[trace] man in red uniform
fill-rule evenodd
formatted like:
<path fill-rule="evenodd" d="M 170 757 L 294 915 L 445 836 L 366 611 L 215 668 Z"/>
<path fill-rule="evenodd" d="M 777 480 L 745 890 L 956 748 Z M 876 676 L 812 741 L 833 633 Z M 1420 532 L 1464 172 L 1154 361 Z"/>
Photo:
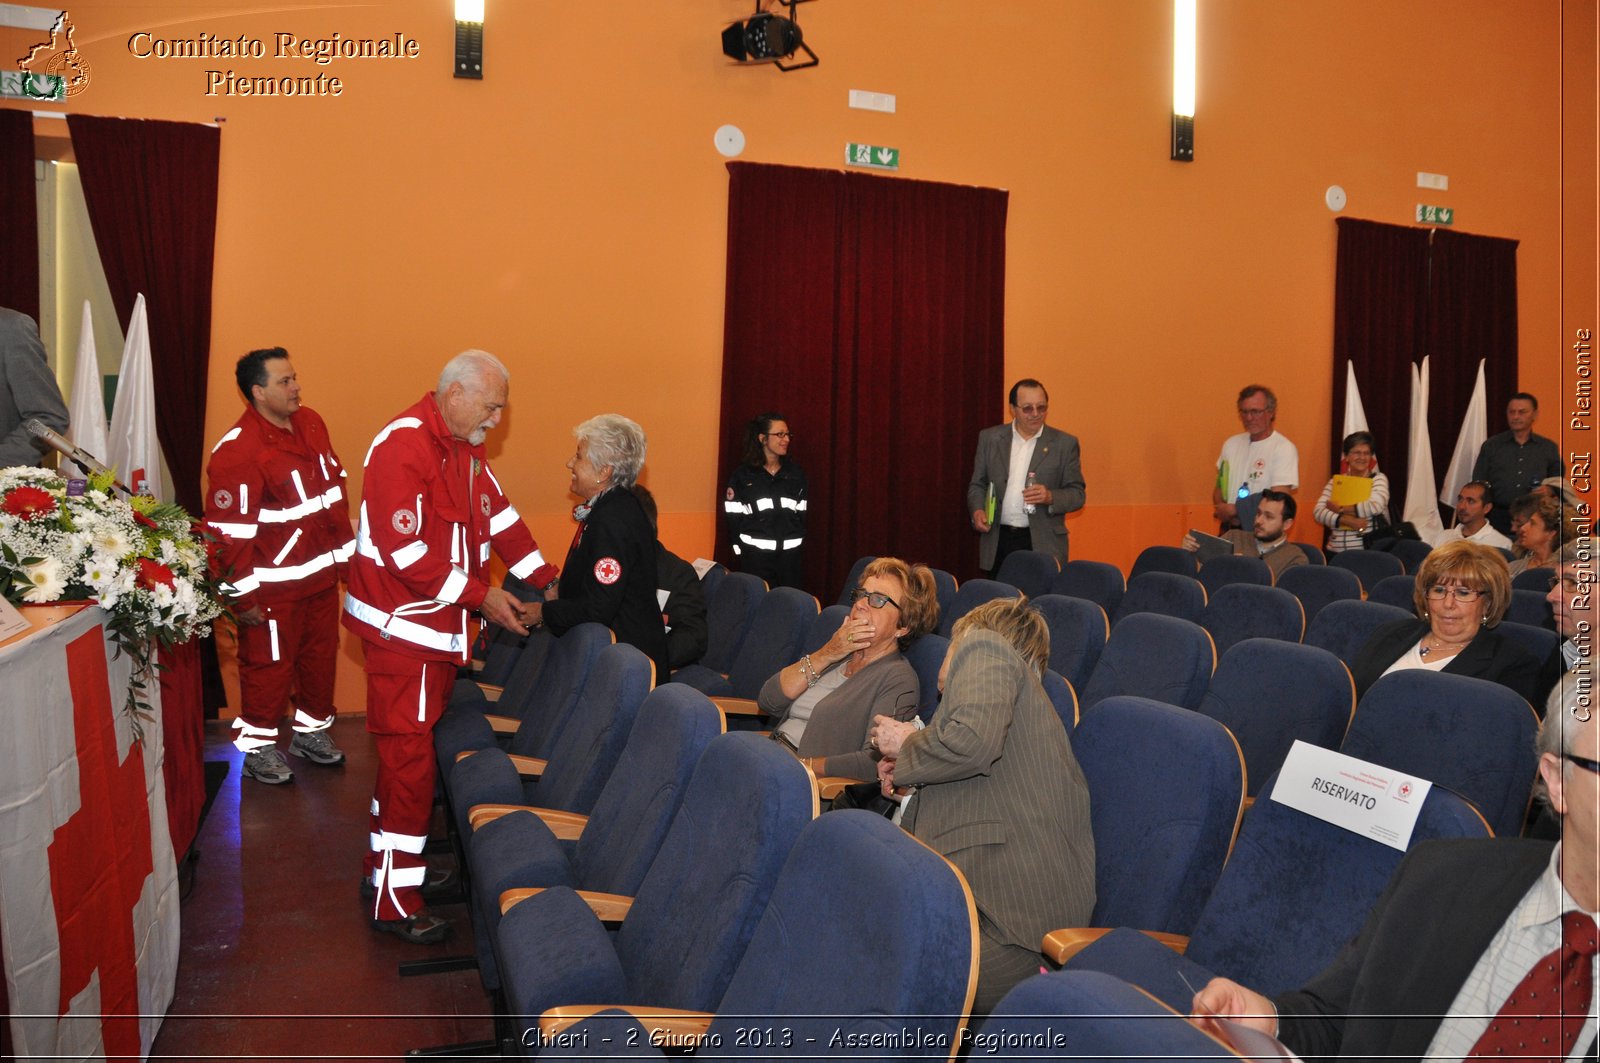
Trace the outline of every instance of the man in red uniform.
<path fill-rule="evenodd" d="M 498 424 L 508 396 L 508 372 L 502 363 L 483 351 L 466 351 L 443 367 L 437 390 L 398 415 L 378 433 L 367 455 L 357 551 L 352 563 L 343 623 L 365 640 L 369 731 L 373 734 L 379 760 L 366 874 L 376 891 L 372 926 L 413 942 L 429 944 L 444 940 L 450 925 L 424 908 L 421 889 L 428 873 L 422 852 L 430 821 L 436 770 L 430 733 L 444 709 L 458 666 L 468 661 L 470 612 L 524 636 L 534 610 L 485 580 L 491 548 L 514 574 L 540 590 L 548 589 L 556 575 L 488 467 L 482 445 L 487 432 Z"/>
<path fill-rule="evenodd" d="M 234 722 L 236 747 L 245 753 L 244 773 L 266 784 L 288 783 L 294 776 L 277 745 L 279 723 L 292 698 L 295 708 L 290 754 L 321 764 L 338 765 L 345 759 L 327 732 L 335 715 L 332 699 L 337 646 L 338 582 L 345 574 L 354 544 L 344 483 L 345 475 L 320 415 L 300 404 L 300 386 L 285 349 L 278 347 L 249 352 L 237 362 L 236 381 L 250 406 L 215 446 L 208 467 L 207 525 L 221 536 L 221 558 L 238 624 L 238 654 L 242 707 Z"/>

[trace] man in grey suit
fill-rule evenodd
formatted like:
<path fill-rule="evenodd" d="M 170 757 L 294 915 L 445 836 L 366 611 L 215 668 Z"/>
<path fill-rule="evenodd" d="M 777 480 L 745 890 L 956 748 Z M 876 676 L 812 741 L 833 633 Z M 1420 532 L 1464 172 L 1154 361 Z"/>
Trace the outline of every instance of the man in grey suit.
<path fill-rule="evenodd" d="M 987 572 L 996 574 L 1005 556 L 1016 550 L 1030 549 L 1049 554 L 1063 564 L 1069 557 L 1069 539 L 1063 515 L 1081 509 L 1085 501 L 1085 486 L 1080 465 L 1078 438 L 1045 425 L 1049 397 L 1042 383 L 1030 378 L 1015 383 L 1008 394 L 1013 422 L 982 430 L 979 437 L 974 470 L 967 492 L 967 505 L 973 528 L 980 533 L 980 566 Z"/>
<path fill-rule="evenodd" d="M 22 426 L 27 419 L 36 418 L 55 431 L 64 434 L 68 431 L 68 412 L 44 351 L 36 324 L 29 316 L 0 306 L 0 468 L 40 464 L 46 450 Z"/>
<path fill-rule="evenodd" d="M 902 826 L 960 868 L 972 890 L 979 916 L 980 964 L 974 1015 L 989 1013 L 1007 991 L 1040 969 L 1042 936 L 1056 928 L 1086 925 L 1095 905 L 1095 861 L 1087 785 L 1064 728 L 1040 682 L 1049 654 L 1049 633 L 1042 616 L 1021 600 L 1004 598 L 980 605 L 957 622 L 940 680 L 943 697 L 926 730 L 879 714 L 868 739 L 880 753 L 879 778 L 886 797 L 906 798 Z"/>

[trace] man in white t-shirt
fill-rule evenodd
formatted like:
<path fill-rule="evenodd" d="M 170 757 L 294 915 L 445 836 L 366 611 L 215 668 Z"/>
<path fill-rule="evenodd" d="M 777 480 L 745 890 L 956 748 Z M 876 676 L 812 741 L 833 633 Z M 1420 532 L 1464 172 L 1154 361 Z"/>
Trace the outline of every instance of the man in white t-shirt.
<path fill-rule="evenodd" d="M 1489 520 L 1489 513 L 1495 508 L 1489 497 L 1490 489 L 1486 482 L 1474 480 L 1463 485 L 1458 493 L 1456 508 L 1456 522 L 1453 527 L 1444 531 L 1432 545 L 1436 546 L 1458 539 L 1465 539 L 1487 546 L 1503 549 L 1511 549 L 1512 541 L 1494 528 Z"/>
<path fill-rule="evenodd" d="M 1276 396 L 1268 387 L 1252 384 L 1241 390 L 1237 402 L 1238 415 L 1245 431 L 1226 439 L 1217 461 L 1218 474 L 1213 491 L 1214 514 L 1223 530 L 1241 527 L 1239 503 L 1268 489 L 1291 494 L 1298 486 L 1298 453 L 1295 444 L 1275 430 Z"/>

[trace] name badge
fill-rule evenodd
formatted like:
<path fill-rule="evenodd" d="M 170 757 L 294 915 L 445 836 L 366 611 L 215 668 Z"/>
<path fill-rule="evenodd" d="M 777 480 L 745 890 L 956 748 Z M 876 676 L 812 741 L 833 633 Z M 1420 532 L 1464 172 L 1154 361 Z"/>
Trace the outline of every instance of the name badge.
<path fill-rule="evenodd" d="M 1432 782 L 1297 740 L 1286 758 L 1273 789 L 1272 800 L 1401 851 L 1408 848 L 1415 824 Z"/>

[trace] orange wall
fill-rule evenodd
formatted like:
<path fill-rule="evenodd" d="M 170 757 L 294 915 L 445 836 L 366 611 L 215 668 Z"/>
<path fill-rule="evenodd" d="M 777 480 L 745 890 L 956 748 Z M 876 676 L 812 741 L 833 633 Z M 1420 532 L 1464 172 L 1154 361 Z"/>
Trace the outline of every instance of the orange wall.
<path fill-rule="evenodd" d="M 443 359 L 469 345 L 496 351 L 513 367 L 512 406 L 494 460 L 535 533 L 559 559 L 571 532 L 565 471 L 573 422 L 612 409 L 644 423 L 652 443 L 646 477 L 663 510 L 663 539 L 687 557 L 709 552 L 714 515 L 727 174 L 711 136 L 726 121 L 745 131 L 745 160 L 836 167 L 849 140 L 901 147 L 904 176 L 1009 188 L 1008 376 L 1040 376 L 1052 388 L 1052 420 L 1082 438 L 1091 506 L 1073 522 L 1075 554 L 1128 563 L 1138 544 L 1175 537 L 1204 508 L 1219 440 L 1237 429 L 1232 396 L 1247 379 L 1273 384 L 1281 399 L 1279 427 L 1300 443 L 1307 509 L 1328 470 L 1334 227 L 1322 190 L 1343 185 L 1350 215 L 1408 224 L 1416 201 L 1455 206 L 1460 230 L 1518 238 L 1522 385 L 1541 394 L 1559 391 L 1561 367 L 1561 20 L 1557 0 L 1353 0 L 1342 4 L 1201 0 L 1196 163 L 1167 160 L 1171 5 L 1164 0 L 954 0 L 914 6 L 882 0 L 826 0 L 801 8 L 801 21 L 823 65 L 797 74 L 729 66 L 717 54 L 719 23 L 749 14 L 748 0 L 675 0 L 611 13 L 598 5 L 490 1 L 483 82 L 449 77 L 452 25 L 448 0 L 412 0 L 228 15 L 226 5 L 85 0 L 71 7 L 93 82 L 69 107 L 90 113 L 224 122 L 208 439 L 238 415 L 230 364 L 250 346 L 284 344 L 347 460 L 358 464 L 375 429 L 424 390 Z M 418 61 L 135 60 L 126 42 L 137 30 L 170 36 L 373 36 L 403 32 L 421 41 Z M 340 99 L 206 97 L 206 68 L 262 75 L 334 73 L 346 84 Z M 896 115 L 848 110 L 851 87 L 898 94 Z M 1415 189 L 1417 170 L 1449 174 L 1448 193 Z M 341 704 L 359 707 L 359 672 L 343 669 Z M 950 512 L 929 518 L 963 520 L 955 484 Z M 894 415 L 917 416 L 913 394 Z"/>

